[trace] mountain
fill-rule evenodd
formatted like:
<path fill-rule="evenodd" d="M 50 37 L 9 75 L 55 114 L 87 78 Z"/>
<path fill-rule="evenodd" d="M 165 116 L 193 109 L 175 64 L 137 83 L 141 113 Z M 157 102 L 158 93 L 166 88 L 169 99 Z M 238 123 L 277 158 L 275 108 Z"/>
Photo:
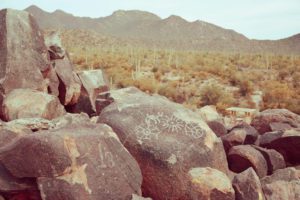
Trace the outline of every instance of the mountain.
<path fill-rule="evenodd" d="M 35 16 L 42 29 L 79 29 L 89 31 L 93 31 L 106 36 L 110 36 L 130 41 L 134 41 L 147 46 L 162 48 L 172 48 L 188 50 L 219 51 L 242 52 L 265 52 L 289 54 L 294 53 L 300 53 L 300 35 L 296 35 L 289 38 L 278 40 L 251 40 L 243 35 L 232 30 L 223 28 L 203 21 L 199 21 L 189 22 L 178 16 L 173 15 L 163 20 L 158 16 L 149 12 L 134 10 L 129 11 L 121 10 L 116 11 L 111 16 L 96 18 L 82 17 L 78 17 L 60 10 L 57 10 L 51 13 L 45 11 L 35 6 L 31 6 L 24 10 Z"/>

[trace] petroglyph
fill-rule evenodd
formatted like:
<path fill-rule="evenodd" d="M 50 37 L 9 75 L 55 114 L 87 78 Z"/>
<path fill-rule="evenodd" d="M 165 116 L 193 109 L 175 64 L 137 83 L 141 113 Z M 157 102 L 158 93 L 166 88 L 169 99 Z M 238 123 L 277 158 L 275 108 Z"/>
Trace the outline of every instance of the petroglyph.
<path fill-rule="evenodd" d="M 184 134 L 190 137 L 197 139 L 201 138 L 206 132 L 200 125 L 194 122 L 188 122 L 188 123 L 178 118 L 174 115 L 167 115 L 160 112 L 152 114 L 146 114 L 146 116 L 143 122 L 135 128 L 135 134 L 138 139 L 142 141 L 145 140 L 155 139 L 159 139 L 159 135 L 163 133 L 176 134 Z"/>
<path fill-rule="evenodd" d="M 113 168 L 115 165 L 114 158 L 112 153 L 108 151 L 106 151 L 105 146 L 101 145 L 101 143 L 99 143 L 98 146 L 99 154 L 100 158 L 100 162 L 101 162 L 99 166 L 101 168 Z"/>

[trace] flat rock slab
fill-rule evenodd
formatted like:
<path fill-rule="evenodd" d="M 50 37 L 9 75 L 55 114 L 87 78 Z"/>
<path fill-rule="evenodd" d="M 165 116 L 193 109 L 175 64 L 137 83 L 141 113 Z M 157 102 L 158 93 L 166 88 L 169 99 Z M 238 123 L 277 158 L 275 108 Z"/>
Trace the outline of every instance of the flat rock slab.
<path fill-rule="evenodd" d="M 235 190 L 236 200 L 264 200 L 264 196 L 259 178 L 253 168 L 248 168 L 248 169 L 239 174 L 236 175 L 233 180 L 232 183 L 234 190 Z"/>
<path fill-rule="evenodd" d="M 110 127 L 100 124 L 93 124 L 89 124 L 71 125 L 61 128 L 45 131 L 40 131 L 35 134 L 27 135 L 18 139 L 13 143 L 0 149 L 0 157 L 5 167 L 17 178 L 28 177 L 37 178 L 38 186 L 40 190 L 43 200 L 64 199 L 81 200 L 92 199 L 131 199 L 132 194 L 140 194 L 142 179 L 141 173 L 138 165 L 134 159 L 122 145 L 117 137 Z"/>
<path fill-rule="evenodd" d="M 269 149 L 273 149 L 277 151 L 281 154 L 282 154 L 286 162 L 292 165 L 299 165 L 300 163 L 300 130 L 299 128 L 297 129 L 292 129 L 283 131 L 279 131 L 266 133 L 262 136 L 259 139 L 259 146 L 264 147 Z"/>
<path fill-rule="evenodd" d="M 231 148 L 228 154 L 228 158 L 229 168 L 234 172 L 239 173 L 251 167 L 254 169 L 259 177 L 262 178 L 267 175 L 268 166 L 266 161 L 262 154 L 257 150 L 251 146 L 249 145 L 241 145 L 239 146 L 235 146 Z"/>
<path fill-rule="evenodd" d="M 0 75 L 2 92 L 6 94 L 14 89 L 21 88 L 29 88 L 43 91 L 47 91 L 47 84 L 43 78 L 42 71 L 46 71 L 50 65 L 48 58 L 47 49 L 45 45 L 43 36 L 34 18 L 28 12 L 9 9 L 0 10 Z"/>
<path fill-rule="evenodd" d="M 225 173 L 228 172 L 226 157 L 221 140 L 216 136 L 199 115 L 185 108 L 181 105 L 171 102 L 165 98 L 160 96 L 151 96 L 146 94 L 135 88 L 120 89 L 122 90 L 111 91 L 110 95 L 115 101 L 103 109 L 99 117 L 99 122 L 109 124 L 118 135 L 122 142 L 139 163 L 143 174 L 143 194 L 154 199 L 179 199 L 185 197 L 189 187 L 188 171 L 195 166 L 200 167 L 209 167 L 217 169 Z"/>
<path fill-rule="evenodd" d="M 4 100 L 3 105 L 3 116 L 4 120 L 9 121 L 22 118 L 36 118 L 53 119 L 62 115 L 65 114 L 64 108 L 60 103 L 57 97 L 49 94 L 34 90 L 30 89 L 15 89 L 8 94 Z"/>
<path fill-rule="evenodd" d="M 260 134 L 263 134 L 267 132 L 270 132 L 279 128 L 285 130 L 285 129 L 290 127 L 295 128 L 300 128 L 300 116 L 288 110 L 284 109 L 269 109 L 260 113 L 252 120 L 251 125 L 256 129 L 257 129 Z"/>

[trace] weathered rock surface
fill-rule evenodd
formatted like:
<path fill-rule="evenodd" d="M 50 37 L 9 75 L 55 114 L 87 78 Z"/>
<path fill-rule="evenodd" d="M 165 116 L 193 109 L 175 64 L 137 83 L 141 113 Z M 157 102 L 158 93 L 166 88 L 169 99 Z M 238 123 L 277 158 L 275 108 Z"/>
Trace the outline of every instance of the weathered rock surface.
<path fill-rule="evenodd" d="M 290 127 L 296 128 L 300 128 L 300 116 L 288 110 L 284 109 L 269 109 L 260 113 L 252 120 L 251 125 L 261 134 L 272 131 L 272 126 L 273 124 L 273 129 L 278 130 L 278 126 L 276 129 L 274 123 L 280 123 L 282 128 L 284 129 Z"/>
<path fill-rule="evenodd" d="M 35 134 L 27 135 L 18 139 L 13 143 L 0 149 L 0 158 L 4 165 L 17 178 L 28 177 L 37 178 L 38 186 L 40 190 L 43 200 L 64 199 L 81 200 L 92 199 L 131 199 L 133 193 L 140 195 L 140 190 L 142 179 L 139 167 L 137 163 L 122 145 L 113 131 L 108 126 L 99 124 L 88 124 L 72 125 L 65 127 L 47 131 L 41 131 Z"/>
<path fill-rule="evenodd" d="M 70 111 L 76 113 L 81 112 L 85 112 L 91 115 L 96 112 L 96 106 L 95 104 L 97 97 L 100 93 L 107 92 L 109 89 L 109 83 L 103 71 L 101 70 L 91 70 L 87 71 L 84 71 L 78 72 L 78 76 L 81 81 L 83 86 L 81 89 L 81 93 L 77 104 L 72 107 L 69 108 Z"/>
<path fill-rule="evenodd" d="M 257 140 L 258 134 L 258 132 L 252 127 L 245 123 L 243 123 L 233 127 L 228 134 L 222 136 L 221 139 L 222 139 L 225 150 L 227 152 L 234 146 L 245 144 L 255 144 L 253 143 Z"/>
<path fill-rule="evenodd" d="M 294 168 L 284 168 L 286 169 L 281 169 L 276 171 L 273 175 L 266 177 L 261 180 L 262 185 L 266 200 L 296 200 L 300 199 L 300 176 L 299 171 L 298 171 Z"/>
<path fill-rule="evenodd" d="M 36 22 L 30 14 L 24 11 L 20 11 L 9 9 L 0 10 L 0 84 L 2 93 L 6 94 L 17 88 L 27 88 L 44 91 L 47 91 L 47 85 L 43 77 L 42 72 L 47 70 L 50 65 L 47 54 L 47 49 L 44 43 L 43 37 Z"/>
<path fill-rule="evenodd" d="M 270 149 L 274 149 L 284 156 L 285 161 L 293 165 L 297 165 L 300 164 L 300 129 L 291 129 L 289 130 L 272 132 L 266 133 L 259 138 L 259 145 L 266 148 Z"/>
<path fill-rule="evenodd" d="M 224 173 L 212 168 L 206 167 L 208 168 L 194 168 L 189 171 L 190 184 L 189 193 L 189 197 L 185 199 L 195 199 L 193 200 L 200 199 L 221 200 L 234 200 L 235 198 L 235 193 L 230 180 Z"/>
<path fill-rule="evenodd" d="M 270 175 L 275 171 L 279 169 L 282 169 L 286 167 L 285 161 L 283 157 L 280 153 L 275 150 L 271 149 L 267 149 L 255 146 L 252 146 L 261 153 L 264 157 L 267 163 L 268 167 L 268 175 Z"/>
<path fill-rule="evenodd" d="M 39 118 L 52 119 L 62 115 L 66 112 L 63 107 L 60 103 L 57 97 L 45 93 L 30 89 L 15 89 L 8 94 L 5 99 L 2 107 L 4 120 L 9 121 L 16 119 L 25 118 Z"/>
<path fill-rule="evenodd" d="M 218 121 L 210 121 L 206 123 L 208 124 L 208 125 L 217 136 L 220 137 L 227 134 L 227 130 L 224 124 Z"/>
<path fill-rule="evenodd" d="M 198 115 L 178 104 L 171 102 L 165 98 L 158 96 L 151 96 L 144 93 L 135 88 L 120 89 L 122 90 L 111 91 L 111 97 L 115 100 L 100 113 L 99 122 L 107 124 L 113 128 L 120 138 L 123 143 L 138 162 L 141 168 L 143 176 L 143 194 L 154 199 L 180 199 L 186 197 L 189 186 L 189 181 L 186 176 L 191 168 L 196 167 L 209 167 L 214 168 L 226 173 L 228 172 L 227 163 L 224 150 L 221 141 Z"/>
<path fill-rule="evenodd" d="M 59 59 L 63 59 L 66 54 L 66 53 L 62 45 L 61 39 L 58 32 L 54 31 L 53 31 L 46 36 L 48 37 L 45 37 L 45 43 L 48 48 L 48 51 L 50 55 L 50 59 L 53 60 Z"/>
<path fill-rule="evenodd" d="M 133 193 L 132 198 L 131 200 L 153 200 L 150 198 L 146 198 L 139 196 L 135 194 L 134 195 Z"/>
<path fill-rule="evenodd" d="M 236 200 L 265 200 L 264 196 L 259 178 L 253 168 L 248 168 L 248 169 L 239 174 L 237 174 L 234 178 L 232 182 L 233 187 L 235 191 Z"/>
<path fill-rule="evenodd" d="M 265 159 L 261 153 L 250 145 L 241 145 L 239 146 L 235 146 L 231 148 L 228 154 L 228 158 L 229 168 L 234 172 L 239 173 L 251 167 L 256 171 L 257 175 L 261 178 L 265 177 L 267 174 L 268 168 L 267 163 Z"/>

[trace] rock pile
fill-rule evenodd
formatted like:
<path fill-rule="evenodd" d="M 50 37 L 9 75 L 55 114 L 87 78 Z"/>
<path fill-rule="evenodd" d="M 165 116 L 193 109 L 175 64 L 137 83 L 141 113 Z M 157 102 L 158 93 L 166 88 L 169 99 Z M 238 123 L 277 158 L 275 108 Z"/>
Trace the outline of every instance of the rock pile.
<path fill-rule="evenodd" d="M 0 137 L 0 199 L 13 200 L 89 200 L 108 199 L 133 200 L 148 199 L 163 200 L 167 199 L 182 200 L 221 200 L 275 200 L 300 200 L 300 150 L 300 116 L 287 110 L 281 109 L 263 111 L 254 118 L 251 124 L 242 123 L 230 128 L 225 127 L 222 118 L 213 107 L 206 107 L 196 113 L 159 95 L 150 95 L 132 87 L 116 90 L 109 90 L 107 79 L 101 70 L 82 71 L 75 73 L 67 52 L 62 46 L 57 34 L 51 33 L 45 40 L 34 19 L 27 12 L 7 9 L 0 11 L 0 102 L 1 106 Z"/>

